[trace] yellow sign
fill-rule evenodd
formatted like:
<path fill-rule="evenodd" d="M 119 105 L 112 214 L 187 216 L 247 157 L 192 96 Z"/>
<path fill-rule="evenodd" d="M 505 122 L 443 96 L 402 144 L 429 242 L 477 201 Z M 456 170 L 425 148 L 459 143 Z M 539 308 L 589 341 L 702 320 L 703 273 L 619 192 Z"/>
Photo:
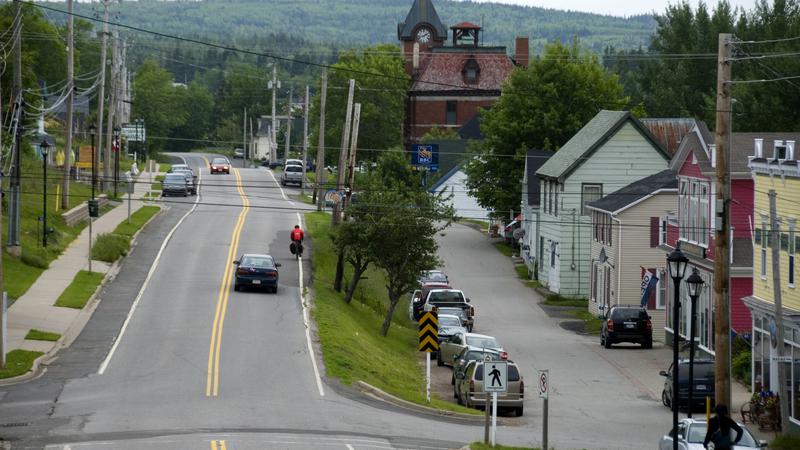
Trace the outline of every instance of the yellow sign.
<path fill-rule="evenodd" d="M 418 329 L 419 343 L 418 350 L 427 353 L 438 351 L 439 347 L 438 334 L 438 313 L 431 311 L 423 313 L 418 322 Z"/>

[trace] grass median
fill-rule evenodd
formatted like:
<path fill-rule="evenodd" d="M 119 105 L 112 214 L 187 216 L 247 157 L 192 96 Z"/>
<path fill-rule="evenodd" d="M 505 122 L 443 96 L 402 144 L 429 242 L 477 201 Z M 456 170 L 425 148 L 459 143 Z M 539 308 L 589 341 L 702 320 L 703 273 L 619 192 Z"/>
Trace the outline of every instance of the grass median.
<path fill-rule="evenodd" d="M 32 329 L 26 334 L 25 339 L 29 340 L 50 341 L 54 342 L 60 339 L 61 335 L 58 333 L 49 332 L 35 329 Z"/>
<path fill-rule="evenodd" d="M 0 370 L 0 379 L 10 378 L 25 374 L 30 371 L 34 360 L 44 354 L 41 352 L 16 349 L 9 352 L 6 356 L 6 367 Z"/>
<path fill-rule="evenodd" d="M 116 227 L 112 234 L 124 235 L 130 238 L 152 218 L 156 214 L 162 209 L 157 206 L 143 206 L 138 210 L 131 214 L 130 222 L 124 221 Z"/>
<path fill-rule="evenodd" d="M 59 297 L 56 302 L 55 306 L 72 308 L 77 309 L 82 309 L 105 277 L 103 273 L 83 271 L 82 269 L 75 277 L 71 283 Z"/>
<path fill-rule="evenodd" d="M 327 375 L 338 378 L 346 385 L 361 380 L 400 398 L 419 404 L 426 404 L 424 369 L 420 363 L 420 353 L 416 351 L 417 341 L 417 330 L 406 317 L 407 300 L 401 301 L 396 310 L 388 336 L 382 337 L 379 332 L 388 304 L 382 273 L 376 270 L 369 270 L 349 305 L 344 302 L 342 293 L 335 292 L 332 288 L 337 256 L 330 238 L 330 215 L 323 213 L 309 213 L 305 215 L 308 232 L 313 239 L 312 263 L 313 271 L 314 306 L 312 313 L 317 324 Z M 434 397 L 430 406 L 436 408 L 478 414 L 476 410 L 470 410 Z M 345 280 L 349 277 L 350 271 L 346 269 Z"/>

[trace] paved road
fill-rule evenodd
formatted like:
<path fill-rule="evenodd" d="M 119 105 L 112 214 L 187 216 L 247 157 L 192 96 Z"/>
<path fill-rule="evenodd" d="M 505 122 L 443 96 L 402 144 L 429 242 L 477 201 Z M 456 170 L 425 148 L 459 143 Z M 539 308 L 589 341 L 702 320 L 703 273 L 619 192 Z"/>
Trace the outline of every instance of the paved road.
<path fill-rule="evenodd" d="M 551 382 L 549 444 L 558 448 L 640 448 L 653 447 L 661 436 L 671 425 L 671 413 L 660 402 L 656 394 L 638 381 L 606 355 L 597 338 L 577 335 L 558 326 L 556 321 L 548 317 L 536 303 L 538 297 L 533 290 L 519 282 L 510 259 L 502 256 L 485 237 L 467 226 L 454 225 L 439 239 L 441 256 L 452 285 L 466 292 L 476 309 L 476 323 L 474 331 L 496 336 L 514 361 L 519 365 L 526 380 L 525 415 L 521 421 L 539 441 L 543 402 L 538 398 L 537 369 L 549 369 Z M 641 352 L 640 348 L 616 349 L 612 351 Z"/>
<path fill-rule="evenodd" d="M 323 448 L 452 448 L 482 438 L 483 427 L 444 421 L 400 411 L 363 397 L 315 375 L 314 362 L 323 370 L 318 356 L 309 351 L 301 295 L 301 271 L 308 278 L 308 261 L 298 264 L 288 252 L 288 234 L 303 206 L 288 199 L 270 172 L 262 168 L 244 168 L 225 176 L 202 173 L 200 199 L 169 198 L 169 210 L 153 223 L 116 278 L 102 293 L 103 301 L 81 336 L 39 379 L 25 384 L 0 388 L 0 435 L 17 440 L 15 448 L 89 449 L 164 448 L 176 449 Z M 457 225 L 442 238 L 442 254 L 452 281 L 467 291 L 478 309 L 478 330 L 497 334 L 530 379 L 536 368 L 551 367 L 554 392 L 551 403 L 551 444 L 559 448 L 650 448 L 669 423 L 669 414 L 652 399 L 639 392 L 595 351 L 596 343 L 556 328 L 532 302 L 530 292 L 514 279 L 510 264 L 474 231 Z M 278 294 L 235 292 L 229 284 L 230 262 L 243 252 L 270 252 L 283 264 Z M 538 399 L 530 394 L 522 426 L 501 427 L 497 438 L 505 444 L 538 445 L 540 416 Z M 125 322 L 154 259 L 159 255 L 160 242 L 184 216 L 158 258 L 158 265 L 142 291 L 133 315 Z M 185 160 L 196 168 L 206 167 L 202 155 L 188 155 Z"/>

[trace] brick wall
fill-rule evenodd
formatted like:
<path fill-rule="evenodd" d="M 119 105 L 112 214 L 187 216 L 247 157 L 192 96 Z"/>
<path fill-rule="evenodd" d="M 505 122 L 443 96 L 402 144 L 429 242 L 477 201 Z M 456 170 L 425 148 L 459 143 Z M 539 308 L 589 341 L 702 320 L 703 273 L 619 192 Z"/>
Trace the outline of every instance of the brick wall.
<path fill-rule="evenodd" d="M 431 129 L 434 124 L 440 128 L 447 129 L 451 128 L 456 130 L 473 117 L 481 108 L 485 108 L 492 105 L 497 101 L 494 99 L 478 100 L 460 100 L 456 97 L 452 97 L 456 102 L 456 122 L 453 127 L 446 125 L 447 100 L 417 100 L 412 102 L 414 110 L 414 122 L 411 126 L 411 138 L 415 140 L 420 138 Z"/>

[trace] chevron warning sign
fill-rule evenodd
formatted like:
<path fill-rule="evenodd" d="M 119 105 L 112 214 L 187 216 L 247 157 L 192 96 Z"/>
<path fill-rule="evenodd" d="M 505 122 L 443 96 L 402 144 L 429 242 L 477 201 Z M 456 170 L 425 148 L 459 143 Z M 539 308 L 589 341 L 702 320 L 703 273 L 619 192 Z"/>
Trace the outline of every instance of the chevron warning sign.
<path fill-rule="evenodd" d="M 418 350 L 427 353 L 438 351 L 439 347 L 438 334 L 438 313 L 431 311 L 423 313 L 418 322 L 418 329 L 419 343 Z"/>

